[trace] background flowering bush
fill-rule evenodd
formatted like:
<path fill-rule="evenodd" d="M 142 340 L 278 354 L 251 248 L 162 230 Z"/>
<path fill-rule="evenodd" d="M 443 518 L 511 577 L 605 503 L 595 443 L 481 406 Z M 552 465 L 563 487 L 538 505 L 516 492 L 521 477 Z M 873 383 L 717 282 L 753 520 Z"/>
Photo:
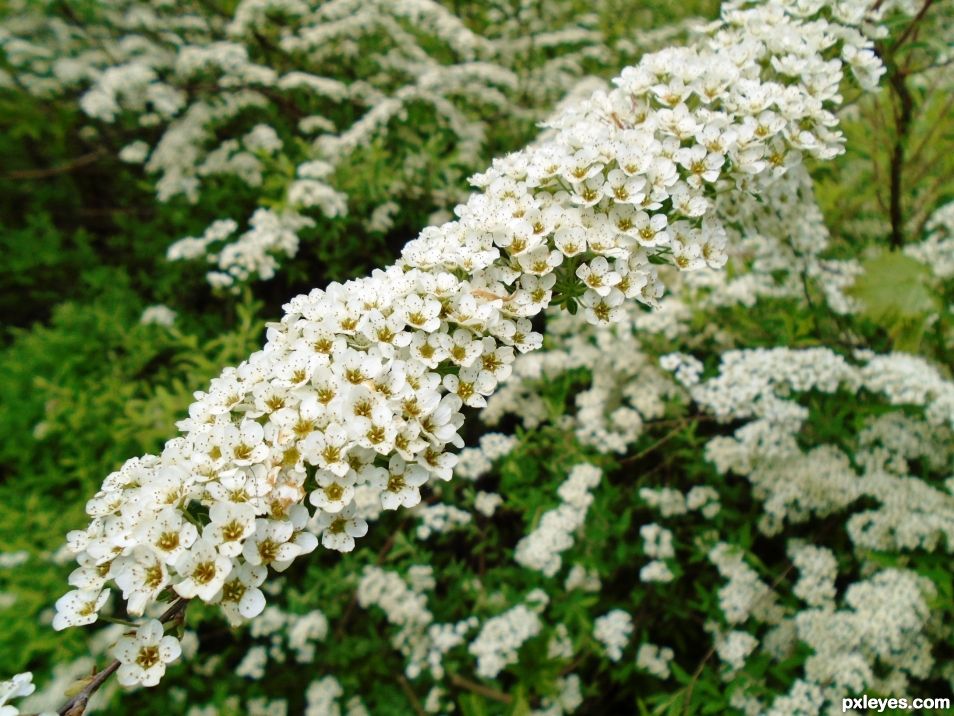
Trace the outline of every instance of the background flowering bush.
<path fill-rule="evenodd" d="M 850 695 L 941 695 L 951 692 L 954 385 L 950 382 L 952 221 L 944 14 L 927 3 L 855 3 L 727 4 L 715 26 L 716 7 L 639 8 L 613 3 L 243 3 L 233 7 L 97 3 L 11 6 L 1 36 L 11 170 L 3 177 L 11 281 L 3 404 L 1 673 L 34 672 L 41 691 L 24 709 L 56 709 L 114 656 L 118 670 L 89 708 L 187 713 L 824 713 Z M 387 272 L 294 298 L 266 332 L 267 348 L 243 363 L 289 295 L 389 264 L 405 243 L 431 222 Z M 95 622 L 98 612 L 137 624 L 98 625 L 88 639 L 62 627 Z M 467 185 L 465 176 L 533 139 L 530 148 L 502 159 Z M 162 679 L 162 700 L 129 688 Z M 22 676 L 7 691 L 25 697 L 33 686 Z M 548 127 L 534 140 L 533 122 L 548 115 Z M 178 419 L 185 436 L 163 446 Z M 207 257 L 213 269 L 174 260 Z"/>

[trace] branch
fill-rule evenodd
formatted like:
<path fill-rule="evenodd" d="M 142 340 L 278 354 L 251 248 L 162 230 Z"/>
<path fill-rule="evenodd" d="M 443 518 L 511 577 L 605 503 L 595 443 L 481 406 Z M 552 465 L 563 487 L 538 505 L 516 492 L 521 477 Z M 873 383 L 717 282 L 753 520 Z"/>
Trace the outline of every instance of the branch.
<path fill-rule="evenodd" d="M 22 180 L 43 179 L 70 172 L 96 162 L 106 154 L 105 150 L 97 149 L 60 165 L 44 168 L 17 170 L 6 173 L 2 178 L 6 180 Z"/>
<path fill-rule="evenodd" d="M 896 136 L 890 166 L 890 202 L 889 211 L 891 227 L 890 243 L 893 248 L 900 248 L 904 241 L 903 229 L 902 188 L 905 145 L 913 117 L 913 99 L 906 83 L 906 77 L 899 69 L 891 73 L 890 84 L 898 99 L 899 107 L 896 116 Z"/>
<path fill-rule="evenodd" d="M 61 716 L 80 716 L 84 714 L 90 698 L 96 691 L 100 689 L 110 676 L 118 670 L 121 664 L 119 660 L 114 660 L 101 671 L 95 674 L 79 693 L 74 696 L 56 712 Z M 159 617 L 159 621 L 164 624 L 175 620 L 183 615 L 189 600 L 181 598 L 175 602 Z"/>
<path fill-rule="evenodd" d="M 905 160 L 905 147 L 913 118 L 914 102 L 906 81 L 908 73 L 896 63 L 897 52 L 919 27 L 934 0 L 925 0 L 920 10 L 892 47 L 888 58 L 890 64 L 889 83 L 898 101 L 898 108 L 895 115 L 896 133 L 890 168 L 890 204 L 889 211 L 891 227 L 890 245 L 897 250 L 904 244 L 902 197 L 903 168 Z"/>
<path fill-rule="evenodd" d="M 692 417 L 688 417 L 678 420 L 676 427 L 654 443 L 641 451 L 631 456 L 625 458 L 619 461 L 620 464 L 625 464 L 635 462 L 645 457 L 666 443 L 678 434 L 685 428 L 694 422 L 698 422 L 710 419 L 708 416 L 696 416 Z"/>
<path fill-rule="evenodd" d="M 501 703 L 510 705 L 514 698 L 510 695 L 466 678 L 454 673 L 448 673 L 449 679 L 452 684 L 456 686 Z"/>
<path fill-rule="evenodd" d="M 414 711 L 417 716 L 428 716 L 421 703 L 407 679 L 403 674 L 398 676 L 398 682 L 401 687 Z"/>

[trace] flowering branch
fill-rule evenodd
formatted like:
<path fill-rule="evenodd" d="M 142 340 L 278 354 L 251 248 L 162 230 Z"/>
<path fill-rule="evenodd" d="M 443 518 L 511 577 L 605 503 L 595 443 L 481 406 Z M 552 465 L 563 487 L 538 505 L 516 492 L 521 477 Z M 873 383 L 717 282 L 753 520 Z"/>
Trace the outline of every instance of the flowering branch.
<path fill-rule="evenodd" d="M 725 265 L 726 234 L 714 201 L 763 194 L 806 155 L 828 160 L 842 150 L 835 114 L 844 60 L 864 86 L 873 86 L 882 70 L 869 41 L 855 26 L 865 22 L 864 12 L 829 22 L 803 1 L 796 10 L 781 2 L 730 2 L 709 37 L 693 46 L 654 53 L 621 73 L 611 91 L 599 93 L 553 120 L 549 139 L 502 159 L 472 181 L 480 191 L 456 210 L 458 220 L 425 230 L 406 246 L 398 263 L 364 278 L 292 298 L 280 323 L 270 324 L 266 346 L 237 367 L 227 369 L 193 402 L 179 438 L 168 441 L 160 455 L 130 459 L 86 505 L 91 524 L 67 537 L 80 565 L 69 577 L 73 590 L 57 601 L 56 629 L 93 623 L 114 585 L 122 591 L 128 613 L 140 617 L 165 589 L 219 606 L 230 624 L 239 625 L 264 611 L 264 579 L 318 546 L 347 553 L 369 529 L 354 500 L 358 489 L 376 496 L 385 510 L 417 505 L 427 481 L 450 479 L 457 459 L 448 449 L 462 446 L 463 408 L 481 408 L 510 373 L 515 356 L 543 344 L 530 319 L 558 304 L 600 326 L 622 319 L 627 298 L 654 307 L 663 292 L 656 265 L 686 270 Z M 126 680 L 152 686 L 176 650 L 147 621 L 135 638 L 151 651 Z M 135 662 L 135 643 L 116 647 Z"/>
<path fill-rule="evenodd" d="M 92 676 L 83 688 L 60 708 L 57 713 L 61 716 L 82 716 L 92 695 L 102 687 L 112 674 L 119 670 L 123 663 L 119 659 L 115 659 L 102 670 Z M 183 618 L 189 600 L 179 598 L 160 616 L 158 620 L 162 625 Z"/>

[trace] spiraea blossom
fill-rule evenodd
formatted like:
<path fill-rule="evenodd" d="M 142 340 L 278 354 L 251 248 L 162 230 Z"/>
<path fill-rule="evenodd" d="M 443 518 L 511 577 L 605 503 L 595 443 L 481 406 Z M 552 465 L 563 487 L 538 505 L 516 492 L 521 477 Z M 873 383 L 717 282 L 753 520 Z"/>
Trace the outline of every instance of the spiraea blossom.
<path fill-rule="evenodd" d="M 157 620 L 150 620 L 143 623 L 136 631 L 134 635 L 122 637 L 115 645 L 113 652 L 121 664 L 118 671 L 118 679 L 121 684 L 128 686 L 139 684 L 146 686 L 155 686 L 166 671 L 166 664 L 176 660 L 182 652 L 179 642 L 174 636 L 164 636 L 163 626 Z"/>
<path fill-rule="evenodd" d="M 615 79 L 612 91 L 597 93 L 553 119 L 547 139 L 500 160 L 472 181 L 478 192 L 456 210 L 457 220 L 428 228 L 406 246 L 399 262 L 362 279 L 332 285 L 289 300 L 282 320 L 269 326 L 266 346 L 238 366 L 225 369 L 196 399 L 179 425 L 183 435 L 169 441 L 160 454 L 134 458 L 108 477 L 88 505 L 89 526 L 68 536 L 80 566 L 70 577 L 75 589 L 58 602 L 57 628 L 93 622 L 115 584 L 133 614 L 143 614 L 165 586 L 181 597 L 220 605 L 232 624 L 254 616 L 264 607 L 263 580 L 318 547 L 349 552 L 369 528 L 354 504 L 355 490 L 373 490 L 385 510 L 416 504 L 428 482 L 452 477 L 466 407 L 481 408 L 509 373 L 516 356 L 538 348 L 543 342 L 532 321 L 550 304 L 564 305 L 598 326 L 627 318 L 627 301 L 657 306 L 663 290 L 655 265 L 665 262 L 683 270 L 726 263 L 726 231 L 715 208 L 717 197 L 760 195 L 807 156 L 827 160 L 842 149 L 835 116 L 845 59 L 867 82 L 879 69 L 866 36 L 850 25 L 865 18 L 827 20 L 818 13 L 822 3 L 728 3 L 720 21 L 695 45 L 649 55 Z M 258 132 L 255 141 L 267 146 L 268 133 Z"/>

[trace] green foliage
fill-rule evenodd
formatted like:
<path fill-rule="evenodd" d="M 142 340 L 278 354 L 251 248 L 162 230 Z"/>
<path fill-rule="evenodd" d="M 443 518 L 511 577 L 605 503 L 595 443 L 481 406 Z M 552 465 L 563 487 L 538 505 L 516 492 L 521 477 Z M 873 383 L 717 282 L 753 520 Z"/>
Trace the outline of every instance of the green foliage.
<path fill-rule="evenodd" d="M 916 352 L 928 323 L 941 306 L 936 290 L 932 290 L 933 278 L 930 269 L 919 261 L 897 252 L 885 252 L 866 261 L 863 265 L 863 272 L 848 292 L 863 305 L 863 315 L 888 332 L 895 347 L 901 351 Z"/>
<path fill-rule="evenodd" d="M 82 527 L 85 521 L 84 501 L 97 490 L 103 478 L 129 456 L 157 450 L 168 439 L 171 425 L 182 417 L 196 387 L 204 384 L 225 365 L 239 361 L 261 342 L 261 327 L 256 315 L 259 305 L 247 300 L 237 305 L 236 316 L 214 333 L 194 326 L 187 332 L 137 324 L 143 305 L 122 274 L 113 273 L 84 303 L 69 302 L 58 305 L 49 325 L 15 332 L 10 345 L 0 356 L 0 435 L 0 544 L 6 552 L 28 550 L 32 556 L 24 569 L 0 572 L 0 591 L 15 596 L 14 608 L 0 611 L 0 633 L 19 648 L 0 649 L 0 670 L 10 674 L 69 654 L 83 653 L 83 639 L 68 635 L 62 640 L 36 618 L 51 606 L 51 596 L 61 589 L 69 569 L 42 563 L 61 545 L 66 531 Z"/>

